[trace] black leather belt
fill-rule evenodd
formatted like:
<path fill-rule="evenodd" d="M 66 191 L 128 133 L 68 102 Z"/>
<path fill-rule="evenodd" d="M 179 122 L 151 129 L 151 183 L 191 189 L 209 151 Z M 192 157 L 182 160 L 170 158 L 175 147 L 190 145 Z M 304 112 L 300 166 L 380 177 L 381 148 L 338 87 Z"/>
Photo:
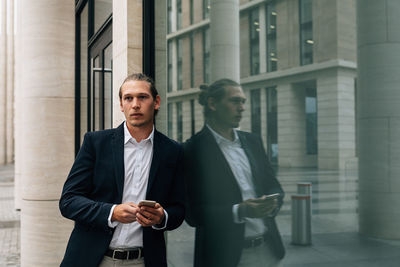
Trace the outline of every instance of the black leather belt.
<path fill-rule="evenodd" d="M 143 248 L 134 248 L 136 249 L 125 250 L 119 249 L 111 250 L 113 249 L 108 249 L 105 254 L 105 256 L 107 256 L 113 259 L 126 260 L 138 259 L 144 257 L 144 252 Z"/>
<path fill-rule="evenodd" d="M 257 247 L 261 245 L 268 240 L 268 236 L 269 235 L 265 234 L 264 235 L 252 238 L 245 239 L 243 245 L 244 248 L 250 248 Z"/>

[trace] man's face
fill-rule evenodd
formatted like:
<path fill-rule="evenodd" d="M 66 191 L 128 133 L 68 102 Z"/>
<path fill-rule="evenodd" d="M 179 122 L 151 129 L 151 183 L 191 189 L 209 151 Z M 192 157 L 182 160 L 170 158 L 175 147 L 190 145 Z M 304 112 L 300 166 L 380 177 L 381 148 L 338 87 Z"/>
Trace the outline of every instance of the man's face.
<path fill-rule="evenodd" d="M 151 94 L 150 85 L 147 81 L 128 81 L 123 84 L 121 89 L 122 97 L 120 100 L 120 109 L 124 114 L 127 122 L 130 126 L 135 127 L 143 127 L 148 126 L 153 124 L 154 120 L 154 112 L 159 109 L 160 105 L 160 98 L 158 95 L 154 100 Z"/>
<path fill-rule="evenodd" d="M 214 117 L 216 121 L 221 127 L 228 128 L 235 128 L 239 127 L 239 124 L 242 118 L 242 114 L 244 110 L 244 105 L 246 98 L 241 88 L 242 87 L 237 87 L 229 86 L 225 88 L 225 95 L 219 102 L 211 100 L 209 104 L 210 109 L 214 111 Z"/>

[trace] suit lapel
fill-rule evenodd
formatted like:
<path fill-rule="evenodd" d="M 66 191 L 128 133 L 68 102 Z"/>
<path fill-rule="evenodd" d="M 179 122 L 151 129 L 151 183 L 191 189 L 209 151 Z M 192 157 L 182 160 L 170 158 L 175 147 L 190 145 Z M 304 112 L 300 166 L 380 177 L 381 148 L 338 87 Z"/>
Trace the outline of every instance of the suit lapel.
<path fill-rule="evenodd" d="M 161 135 L 156 129 L 154 132 L 153 154 L 148 181 L 147 191 L 146 189 L 146 195 L 147 195 L 151 188 L 156 178 L 156 174 L 159 167 L 160 163 L 163 158 L 164 149 L 162 149 L 162 140 L 160 135 Z"/>
<path fill-rule="evenodd" d="M 212 160 L 216 163 L 218 164 L 218 169 L 224 171 L 222 171 L 223 175 L 221 175 L 221 179 L 226 177 L 228 182 L 232 182 L 238 189 L 239 191 L 239 186 L 230 166 L 223 153 L 210 130 L 209 130 L 207 126 L 204 126 L 202 130 L 203 140 L 204 140 L 203 145 L 206 149 L 205 155 L 203 155 L 203 158 L 209 158 L 211 154 L 212 156 Z"/>
<path fill-rule="evenodd" d="M 123 123 L 115 130 L 112 141 L 113 161 L 115 173 L 115 177 L 117 186 L 118 195 L 121 201 L 122 201 L 123 192 L 124 180 L 125 175 L 124 172 L 124 130 Z"/>

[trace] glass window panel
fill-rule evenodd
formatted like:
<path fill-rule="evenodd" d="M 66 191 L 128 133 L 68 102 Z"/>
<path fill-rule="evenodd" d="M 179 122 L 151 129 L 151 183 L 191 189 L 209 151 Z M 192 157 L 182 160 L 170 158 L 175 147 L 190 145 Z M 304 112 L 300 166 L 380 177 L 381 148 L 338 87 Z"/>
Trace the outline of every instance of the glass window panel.
<path fill-rule="evenodd" d="M 171 92 L 173 88 L 173 59 L 172 52 L 173 54 L 172 48 L 173 50 L 173 45 L 172 41 L 168 41 L 168 49 L 167 53 L 168 61 L 168 71 L 168 84 L 167 88 L 168 92 Z"/>
<path fill-rule="evenodd" d="M 277 108 L 277 92 L 275 87 L 271 87 L 266 89 L 267 99 L 267 154 L 269 159 L 271 163 L 276 165 L 278 162 L 278 122 L 277 113 L 278 115 Z"/>
<path fill-rule="evenodd" d="M 177 6 L 177 18 L 176 16 L 177 22 L 177 30 L 179 30 L 182 26 L 182 0 L 176 0 Z"/>
<path fill-rule="evenodd" d="M 80 18 L 80 141 L 82 144 L 84 135 L 88 130 L 88 5 L 86 4 L 81 13 Z"/>
<path fill-rule="evenodd" d="M 104 50 L 104 127 L 105 129 L 112 128 L 112 44 L 111 42 Z"/>
<path fill-rule="evenodd" d="M 93 77 L 93 93 L 92 97 L 93 101 L 93 130 L 100 130 L 100 79 L 100 73 L 98 70 L 100 67 L 100 60 L 98 56 L 92 61 L 94 62 Z"/>
<path fill-rule="evenodd" d="M 182 102 L 178 102 L 176 103 L 176 107 L 177 125 L 177 140 L 178 142 L 182 142 L 183 138 L 183 121 L 182 106 Z"/>
<path fill-rule="evenodd" d="M 261 136 L 261 115 L 260 96 L 260 89 L 255 89 L 251 90 L 251 125 L 252 133 L 254 133 L 260 136 Z"/>
<path fill-rule="evenodd" d="M 312 14 L 312 0 L 299 0 L 299 9 L 300 17 L 299 15 L 300 27 L 300 61 L 301 65 L 304 65 L 313 63 L 313 48 L 314 42 L 313 37 Z"/>
<path fill-rule="evenodd" d="M 168 103 L 167 107 L 168 111 L 167 109 L 168 125 L 168 137 L 173 138 L 173 105 L 172 103 Z"/>
<path fill-rule="evenodd" d="M 306 144 L 307 154 L 313 155 L 318 153 L 318 144 L 317 111 L 317 107 L 316 88 L 306 88 L 305 104 L 306 120 Z"/>
<path fill-rule="evenodd" d="M 203 19 L 205 19 L 209 18 L 209 17 L 211 6 L 210 0 L 203 0 Z"/>
<path fill-rule="evenodd" d="M 172 0 L 168 0 L 167 5 L 168 5 L 167 10 L 168 14 L 167 29 L 167 33 L 171 33 L 172 31 L 173 12 L 172 11 Z"/>
<path fill-rule="evenodd" d="M 178 39 L 177 42 L 177 80 L 177 90 L 182 90 L 183 82 L 182 66 L 183 62 L 183 50 L 182 52 L 183 47 L 183 43 L 182 39 Z"/>
<path fill-rule="evenodd" d="M 195 58 L 194 41 L 194 36 L 193 31 L 190 36 L 190 84 L 192 89 L 194 86 L 195 72 L 194 68 L 195 62 Z"/>
<path fill-rule="evenodd" d="M 203 32 L 203 77 L 204 83 L 209 83 L 210 79 L 210 32 L 209 28 L 206 28 Z"/>
<path fill-rule="evenodd" d="M 260 25 L 259 20 L 259 9 L 257 8 L 250 11 L 249 19 L 250 35 L 250 53 L 251 71 L 251 75 L 259 74 L 260 63 L 259 38 Z"/>
<path fill-rule="evenodd" d="M 101 27 L 112 13 L 112 0 L 95 0 L 94 3 L 94 32 L 96 33 Z"/>
<path fill-rule="evenodd" d="M 267 29 L 267 71 L 269 72 L 278 70 L 277 69 L 277 64 L 278 60 L 277 53 L 277 43 L 276 45 L 277 39 L 277 14 L 276 9 L 275 2 L 270 2 L 267 6 L 266 10 L 267 14 L 266 19 L 267 17 L 266 31 Z"/>

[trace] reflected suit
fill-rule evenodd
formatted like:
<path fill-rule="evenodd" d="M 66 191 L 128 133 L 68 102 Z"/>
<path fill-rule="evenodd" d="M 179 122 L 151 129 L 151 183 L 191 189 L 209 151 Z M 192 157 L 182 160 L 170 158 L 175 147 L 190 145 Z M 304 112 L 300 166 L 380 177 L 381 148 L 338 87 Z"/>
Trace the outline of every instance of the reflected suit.
<path fill-rule="evenodd" d="M 196 227 L 195 244 L 195 256 L 194 263 L 195 267 L 204 266 L 236 266 L 240 260 L 245 238 L 245 223 L 235 223 L 233 217 L 232 206 L 243 201 L 241 192 L 230 166 L 210 130 L 205 126 L 202 130 L 190 138 L 184 145 L 185 172 L 187 200 L 186 222 L 190 225 Z M 280 193 L 279 206 L 281 206 L 284 193 L 279 183 L 275 177 L 266 155 L 261 139 L 253 134 L 241 131 L 236 132 L 250 164 L 255 192 L 259 196 L 275 193 Z M 273 217 L 268 217 L 263 220 L 268 230 L 268 239 L 267 243 L 277 258 L 283 258 L 285 251 L 280 234 Z"/>

